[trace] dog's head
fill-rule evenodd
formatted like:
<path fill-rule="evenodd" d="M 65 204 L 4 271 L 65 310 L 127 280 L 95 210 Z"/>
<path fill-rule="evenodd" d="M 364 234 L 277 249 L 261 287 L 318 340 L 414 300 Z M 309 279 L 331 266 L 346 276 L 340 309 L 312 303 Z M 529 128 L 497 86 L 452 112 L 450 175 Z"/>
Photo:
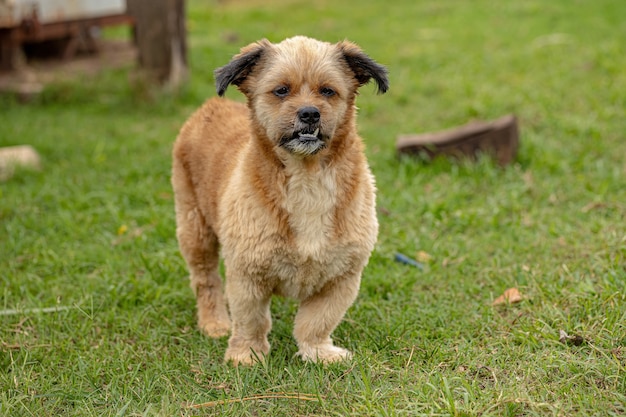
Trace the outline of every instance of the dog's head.
<path fill-rule="evenodd" d="M 379 93 L 387 92 L 389 85 L 386 68 L 374 61 L 354 44 L 346 41 L 332 44 L 297 35 L 276 44 L 263 40 L 247 46 L 226 65 L 215 71 L 217 93 L 222 96 L 230 84 L 236 85 L 247 97 L 256 129 L 261 131 L 274 144 L 293 154 L 305 157 L 314 155 L 326 147 L 337 136 L 354 127 L 354 103 L 358 88 L 373 79 L 377 85 Z"/>

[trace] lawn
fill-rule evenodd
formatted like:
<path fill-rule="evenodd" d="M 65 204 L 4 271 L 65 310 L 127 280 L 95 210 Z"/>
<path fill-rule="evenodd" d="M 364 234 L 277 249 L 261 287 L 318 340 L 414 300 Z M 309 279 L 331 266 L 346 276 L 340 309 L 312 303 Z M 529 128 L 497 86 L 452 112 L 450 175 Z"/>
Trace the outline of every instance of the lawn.
<path fill-rule="evenodd" d="M 271 3 L 250 0 L 210 1 L 191 0 L 188 7 L 191 80 L 179 94 L 152 92 L 132 82 L 132 65 L 51 85 L 28 106 L 0 97 L 0 146 L 31 144 L 41 153 L 45 165 L 41 172 L 20 171 L 0 189 L 0 415 L 13 416 L 613 416 L 626 415 L 626 42 L 626 2 L 613 0 L 443 1 L 407 0 L 358 2 L 278 0 Z M 169 181 L 171 145 L 181 124 L 204 99 L 214 95 L 213 69 L 226 63 L 241 46 L 264 37 L 276 42 L 299 33 L 330 41 L 350 39 L 390 69 L 391 91 L 377 96 L 373 85 L 364 87 L 359 98 L 359 126 L 377 182 L 380 229 L 378 244 L 363 277 L 360 295 L 335 333 L 337 343 L 356 352 L 352 362 L 324 366 L 300 362 L 291 333 L 296 303 L 278 297 L 273 302 L 272 350 L 266 364 L 237 369 L 222 362 L 227 339 L 206 339 L 195 327 L 195 301 L 176 242 L 172 192 Z M 477 119 L 492 119 L 507 113 L 517 113 L 521 128 L 521 148 L 515 164 L 501 169 L 485 157 L 476 162 L 439 160 L 430 162 L 397 158 L 393 147 L 398 134 L 439 130 Z M 518 288 L 524 299 L 517 304 L 491 305 L 508 288 Z M 424 270 L 393 261 L 397 252 L 422 261 Z M 235 88 L 227 96 L 243 100 Z M 573 338 L 560 340 L 561 331 Z"/>

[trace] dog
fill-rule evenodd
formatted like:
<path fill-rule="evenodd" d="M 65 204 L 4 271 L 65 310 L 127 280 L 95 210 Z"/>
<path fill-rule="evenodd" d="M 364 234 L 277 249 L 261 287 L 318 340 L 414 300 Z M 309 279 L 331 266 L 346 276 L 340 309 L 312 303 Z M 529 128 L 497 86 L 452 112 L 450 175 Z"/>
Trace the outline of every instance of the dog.
<path fill-rule="evenodd" d="M 378 226 L 375 205 L 375 182 L 364 153 L 364 145 L 357 132 L 355 99 L 359 88 L 373 79 L 380 94 L 389 89 L 387 68 L 373 60 L 349 40 L 332 44 L 297 35 L 276 44 L 263 40 L 247 45 L 226 65 L 215 70 L 217 97 L 210 99 L 188 119 L 181 129 L 174 145 L 172 177 L 179 247 L 189 269 L 191 285 L 196 297 L 198 326 L 207 336 L 218 337 L 230 335 L 224 361 L 247 365 L 263 360 L 270 350 L 267 336 L 271 328 L 270 299 L 275 294 L 300 300 L 293 333 L 298 346 L 298 355 L 305 361 L 328 363 L 352 358 L 351 352 L 332 343 L 331 334 L 356 298 L 362 273 L 377 240 Z M 247 98 L 247 105 L 223 98 L 229 84 L 236 86 Z M 218 269 L 220 249 L 225 269 L 225 297 Z"/>

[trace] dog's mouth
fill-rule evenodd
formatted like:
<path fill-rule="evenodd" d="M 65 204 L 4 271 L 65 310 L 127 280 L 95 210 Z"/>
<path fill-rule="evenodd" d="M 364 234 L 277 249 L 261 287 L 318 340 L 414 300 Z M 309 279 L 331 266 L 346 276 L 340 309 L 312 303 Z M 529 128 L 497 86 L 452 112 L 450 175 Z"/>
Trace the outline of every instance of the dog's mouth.
<path fill-rule="evenodd" d="M 314 155 L 326 147 L 326 142 L 318 127 L 313 130 L 309 128 L 302 129 L 302 130 L 293 132 L 291 136 L 284 136 L 280 142 L 280 146 L 295 154 L 305 156 Z"/>

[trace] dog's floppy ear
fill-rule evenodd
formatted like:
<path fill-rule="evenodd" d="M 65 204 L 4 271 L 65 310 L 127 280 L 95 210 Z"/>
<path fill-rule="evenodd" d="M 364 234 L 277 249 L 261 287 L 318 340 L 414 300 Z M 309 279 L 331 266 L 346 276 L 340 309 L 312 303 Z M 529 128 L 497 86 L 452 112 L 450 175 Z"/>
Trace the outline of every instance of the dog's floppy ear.
<path fill-rule="evenodd" d="M 368 83 L 373 78 L 377 85 L 377 92 L 380 94 L 385 93 L 389 88 L 388 72 L 385 66 L 377 63 L 367 55 L 355 44 L 348 41 L 344 41 L 337 44 L 343 55 L 343 56 L 351 70 L 353 71 L 360 86 Z"/>
<path fill-rule="evenodd" d="M 230 84 L 238 86 L 246 79 L 251 72 L 253 68 L 258 62 L 266 49 L 271 45 L 266 39 L 259 41 L 242 48 L 239 54 L 235 56 L 228 64 L 215 70 L 214 74 L 216 82 L 216 89 L 219 96 L 223 96 Z"/>

